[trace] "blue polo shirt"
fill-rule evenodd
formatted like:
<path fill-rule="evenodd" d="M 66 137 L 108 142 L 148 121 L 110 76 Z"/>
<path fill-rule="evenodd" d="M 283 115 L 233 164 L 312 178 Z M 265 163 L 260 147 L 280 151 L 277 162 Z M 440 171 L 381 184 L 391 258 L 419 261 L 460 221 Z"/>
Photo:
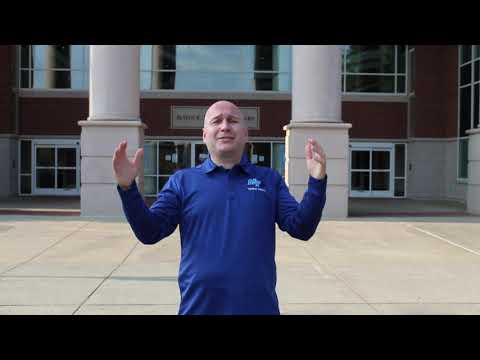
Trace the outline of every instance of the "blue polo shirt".
<path fill-rule="evenodd" d="M 181 296 L 179 314 L 251 314 L 280 314 L 276 292 L 275 235 L 275 223 L 294 238 L 308 240 L 314 233 L 320 220 L 325 203 L 327 178 L 318 181 L 310 176 L 307 190 L 300 204 L 293 198 L 280 174 L 274 169 L 252 165 L 244 155 L 240 163 L 229 170 L 217 165 L 209 158 L 197 167 L 181 170 L 172 175 L 149 210 L 140 194 L 135 183 L 126 191 L 117 186 L 126 217 L 138 239 L 145 244 L 154 244 L 173 233 L 178 224 L 181 238 L 181 260 L 178 280 Z"/>

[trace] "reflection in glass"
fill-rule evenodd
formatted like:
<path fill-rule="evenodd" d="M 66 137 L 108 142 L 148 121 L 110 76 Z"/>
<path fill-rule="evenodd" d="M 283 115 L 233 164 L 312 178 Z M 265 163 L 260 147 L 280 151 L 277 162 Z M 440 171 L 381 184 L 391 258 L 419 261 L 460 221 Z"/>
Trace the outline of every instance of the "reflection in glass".
<path fill-rule="evenodd" d="M 156 142 L 145 142 L 144 147 L 144 174 L 147 175 L 156 175 L 157 173 L 157 151 Z"/>
<path fill-rule="evenodd" d="M 208 150 L 205 144 L 195 144 L 195 166 L 197 166 L 204 162 L 208 157 Z"/>
<path fill-rule="evenodd" d="M 40 167 L 54 167 L 55 165 L 55 148 L 37 148 L 36 161 L 36 165 Z"/>
<path fill-rule="evenodd" d="M 396 144 L 395 147 L 395 177 L 404 177 L 405 175 L 405 145 L 403 144 Z"/>
<path fill-rule="evenodd" d="M 405 196 L 405 180 L 403 179 L 395 179 L 394 190 L 394 196 L 398 197 L 402 197 Z"/>
<path fill-rule="evenodd" d="M 367 75 L 347 75 L 346 80 L 346 88 L 347 92 L 379 93 L 390 93 L 394 92 L 394 76 Z"/>
<path fill-rule="evenodd" d="M 352 171 L 351 176 L 351 186 L 353 191 L 368 191 L 370 190 L 369 177 L 369 172 L 364 172 Z"/>
<path fill-rule="evenodd" d="M 468 178 L 468 138 L 466 139 L 460 139 L 459 142 L 459 160 L 460 158 L 459 165 L 459 178 L 466 179 Z"/>
<path fill-rule="evenodd" d="M 157 191 L 157 176 L 144 176 L 144 191 L 145 195 L 156 195 Z"/>
<path fill-rule="evenodd" d="M 250 143 L 249 160 L 254 164 L 261 166 L 270 167 L 271 163 L 270 159 L 271 157 L 271 143 Z"/>
<path fill-rule="evenodd" d="M 390 173 L 388 172 L 372 172 L 372 191 L 388 191 L 390 187 L 389 185 L 390 177 Z"/>
<path fill-rule="evenodd" d="M 282 176 L 283 178 L 285 175 L 285 144 L 279 143 L 273 143 L 273 168 L 277 170 Z"/>
<path fill-rule="evenodd" d="M 352 151 L 352 163 L 351 168 L 354 169 L 370 169 L 370 152 L 368 151 Z"/>
<path fill-rule="evenodd" d="M 390 152 L 388 151 L 373 151 L 372 154 L 372 169 L 379 170 L 386 170 L 390 168 Z"/>
<path fill-rule="evenodd" d="M 58 148 L 57 151 L 57 156 L 58 166 L 61 167 L 76 167 L 76 148 Z"/>
<path fill-rule="evenodd" d="M 40 189 L 56 188 L 55 187 L 55 170 L 53 169 L 37 169 L 36 174 L 36 187 Z"/>
<path fill-rule="evenodd" d="M 20 179 L 21 184 L 20 185 L 20 193 L 23 194 L 31 194 L 31 175 L 22 175 Z"/>
<path fill-rule="evenodd" d="M 350 45 L 347 49 L 347 56 L 346 71 L 349 73 L 395 73 L 395 45 Z"/>
<path fill-rule="evenodd" d="M 57 172 L 57 188 L 60 189 L 75 189 L 76 187 L 76 170 L 74 169 L 58 169 Z"/>
<path fill-rule="evenodd" d="M 20 164 L 22 174 L 31 174 L 31 141 L 29 140 L 22 140 L 21 143 L 21 166 Z"/>

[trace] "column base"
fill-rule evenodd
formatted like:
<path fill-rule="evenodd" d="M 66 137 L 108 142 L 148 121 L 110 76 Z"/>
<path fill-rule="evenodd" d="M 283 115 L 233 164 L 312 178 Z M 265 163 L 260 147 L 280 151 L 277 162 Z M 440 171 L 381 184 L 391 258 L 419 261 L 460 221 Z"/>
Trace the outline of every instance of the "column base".
<path fill-rule="evenodd" d="M 113 174 L 112 159 L 116 146 L 125 139 L 128 143 L 127 150 L 127 156 L 132 159 L 137 149 L 144 146 L 144 134 L 145 124 L 139 121 L 79 121 L 78 124 L 82 127 L 81 136 L 81 217 L 88 217 L 124 218 L 122 206 L 117 190 L 117 184 Z M 143 165 L 139 176 L 136 180 L 139 189 L 143 194 Z"/>
<path fill-rule="evenodd" d="M 327 158 L 327 169 L 328 181 L 326 199 L 326 203 L 322 217 L 324 219 L 344 219 L 348 217 L 348 156 L 349 136 L 348 131 L 351 127 L 351 124 L 341 123 L 302 123 L 296 122 L 283 127 L 286 132 L 286 146 L 285 179 L 291 193 L 300 202 L 307 188 L 309 174 L 306 167 L 305 150 L 305 145 L 309 137 L 317 140 L 325 151 Z"/>
<path fill-rule="evenodd" d="M 474 215 L 480 215 L 480 129 L 474 129 L 467 131 L 469 135 L 468 166 L 468 178 L 466 202 L 467 204 L 467 213 Z"/>

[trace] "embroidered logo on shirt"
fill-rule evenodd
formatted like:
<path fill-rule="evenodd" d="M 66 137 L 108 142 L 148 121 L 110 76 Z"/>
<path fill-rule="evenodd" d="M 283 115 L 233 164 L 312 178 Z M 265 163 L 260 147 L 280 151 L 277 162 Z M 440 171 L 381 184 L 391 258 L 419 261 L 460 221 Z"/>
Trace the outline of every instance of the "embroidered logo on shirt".
<path fill-rule="evenodd" d="M 253 179 L 248 179 L 247 188 L 250 191 L 266 191 L 265 189 L 260 187 L 261 183 L 262 183 L 261 181 L 256 179 L 257 178 L 251 178 Z"/>

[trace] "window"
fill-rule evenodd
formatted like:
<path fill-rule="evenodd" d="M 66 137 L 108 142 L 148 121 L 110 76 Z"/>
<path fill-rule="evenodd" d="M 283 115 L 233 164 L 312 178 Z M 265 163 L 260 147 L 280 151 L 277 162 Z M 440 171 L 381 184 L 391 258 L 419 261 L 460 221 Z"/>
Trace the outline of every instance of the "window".
<path fill-rule="evenodd" d="M 25 88 L 48 89 L 88 89 L 88 51 L 89 47 L 85 45 L 21 45 L 20 50 L 20 87 Z"/>
<path fill-rule="evenodd" d="M 346 45 L 342 47 L 343 60 L 342 73 L 342 92 L 348 93 L 406 94 L 406 46 L 402 45 Z"/>
<path fill-rule="evenodd" d="M 290 91 L 291 75 L 291 46 L 276 45 L 141 45 L 141 77 L 140 82 L 142 90 L 210 91 L 233 91 L 237 92 L 256 91 Z"/>
<path fill-rule="evenodd" d="M 458 130 L 458 178 L 464 180 L 468 179 L 468 137 L 467 130 L 478 127 L 479 123 L 480 105 L 480 45 L 459 45 L 459 68 L 458 72 L 459 90 Z"/>
<path fill-rule="evenodd" d="M 19 184 L 19 194 L 24 195 L 32 193 L 32 170 L 31 147 L 31 140 L 20 140 L 20 147 L 19 156 L 20 170 L 19 175 L 20 179 Z"/>

